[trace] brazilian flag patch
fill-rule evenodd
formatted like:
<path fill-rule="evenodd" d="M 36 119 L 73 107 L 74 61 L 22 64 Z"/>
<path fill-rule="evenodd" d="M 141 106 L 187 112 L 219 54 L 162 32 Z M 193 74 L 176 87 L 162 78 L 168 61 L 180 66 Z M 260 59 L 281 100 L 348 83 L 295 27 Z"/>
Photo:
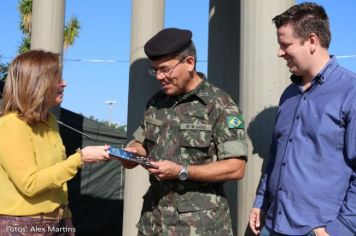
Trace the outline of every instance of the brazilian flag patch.
<path fill-rule="evenodd" d="M 235 115 L 233 116 L 228 116 L 226 119 L 227 124 L 229 128 L 233 128 L 244 129 L 244 121 L 242 115 Z"/>

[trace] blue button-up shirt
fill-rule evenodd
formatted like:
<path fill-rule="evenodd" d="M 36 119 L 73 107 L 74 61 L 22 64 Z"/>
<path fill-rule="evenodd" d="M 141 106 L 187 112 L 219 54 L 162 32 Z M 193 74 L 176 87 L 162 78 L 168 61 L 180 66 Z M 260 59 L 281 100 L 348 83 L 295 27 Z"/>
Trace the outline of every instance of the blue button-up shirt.
<path fill-rule="evenodd" d="M 266 211 L 266 226 L 277 232 L 289 235 L 302 235 L 306 234 L 316 227 L 326 227 L 327 232 L 333 236 L 356 236 L 356 75 L 337 64 L 336 60 L 333 56 L 325 67 L 314 79 L 311 86 L 304 92 L 297 76 L 292 76 L 293 83 L 282 94 L 278 110 L 271 148 L 270 158 L 267 168 L 260 181 L 254 206 Z"/>

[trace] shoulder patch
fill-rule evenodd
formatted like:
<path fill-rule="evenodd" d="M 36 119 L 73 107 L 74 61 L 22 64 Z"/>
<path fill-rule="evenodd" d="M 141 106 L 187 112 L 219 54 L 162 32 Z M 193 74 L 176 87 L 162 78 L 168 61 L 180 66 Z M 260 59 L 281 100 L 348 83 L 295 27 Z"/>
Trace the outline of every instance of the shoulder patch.
<path fill-rule="evenodd" d="M 244 129 L 244 121 L 242 115 L 234 115 L 232 116 L 228 116 L 226 119 L 227 126 L 230 128 L 233 128 Z"/>

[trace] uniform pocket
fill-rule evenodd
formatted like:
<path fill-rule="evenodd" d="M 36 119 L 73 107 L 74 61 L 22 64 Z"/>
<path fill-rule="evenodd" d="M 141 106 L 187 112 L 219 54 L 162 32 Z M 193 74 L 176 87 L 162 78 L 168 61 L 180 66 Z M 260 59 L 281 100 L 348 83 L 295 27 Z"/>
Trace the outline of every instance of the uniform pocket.
<path fill-rule="evenodd" d="M 180 157 L 182 158 L 182 163 L 201 164 L 206 162 L 206 160 L 211 158 L 211 155 L 209 155 L 210 146 L 211 142 L 211 133 L 212 133 L 210 125 L 194 124 L 180 124 L 180 131 L 178 139 L 179 139 L 179 143 L 181 148 L 181 153 Z"/>
<path fill-rule="evenodd" d="M 180 125 L 180 129 L 179 140 L 181 146 L 186 147 L 208 147 L 210 142 L 212 129 L 212 126 L 207 124 L 190 124 L 184 123 Z"/>
<path fill-rule="evenodd" d="M 158 143 L 159 135 L 160 137 L 161 126 L 163 125 L 163 121 L 154 118 L 148 117 L 144 119 L 145 127 L 145 138 L 155 143 Z"/>
<path fill-rule="evenodd" d="M 176 198 L 175 204 L 177 208 L 179 213 L 191 212 L 204 210 L 211 209 L 219 207 L 219 205 L 217 201 L 217 196 L 214 194 L 205 193 L 193 192 L 187 192 Z"/>

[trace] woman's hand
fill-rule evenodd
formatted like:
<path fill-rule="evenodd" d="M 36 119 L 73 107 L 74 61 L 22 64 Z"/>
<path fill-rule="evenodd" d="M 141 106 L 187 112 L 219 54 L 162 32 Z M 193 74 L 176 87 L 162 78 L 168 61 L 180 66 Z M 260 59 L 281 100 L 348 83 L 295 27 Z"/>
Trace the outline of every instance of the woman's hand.
<path fill-rule="evenodd" d="M 108 145 L 104 145 L 106 146 L 88 146 L 82 149 L 81 148 L 82 157 L 82 161 L 85 163 L 95 163 L 109 160 L 109 155 L 107 151 L 107 150 L 110 146 Z"/>

